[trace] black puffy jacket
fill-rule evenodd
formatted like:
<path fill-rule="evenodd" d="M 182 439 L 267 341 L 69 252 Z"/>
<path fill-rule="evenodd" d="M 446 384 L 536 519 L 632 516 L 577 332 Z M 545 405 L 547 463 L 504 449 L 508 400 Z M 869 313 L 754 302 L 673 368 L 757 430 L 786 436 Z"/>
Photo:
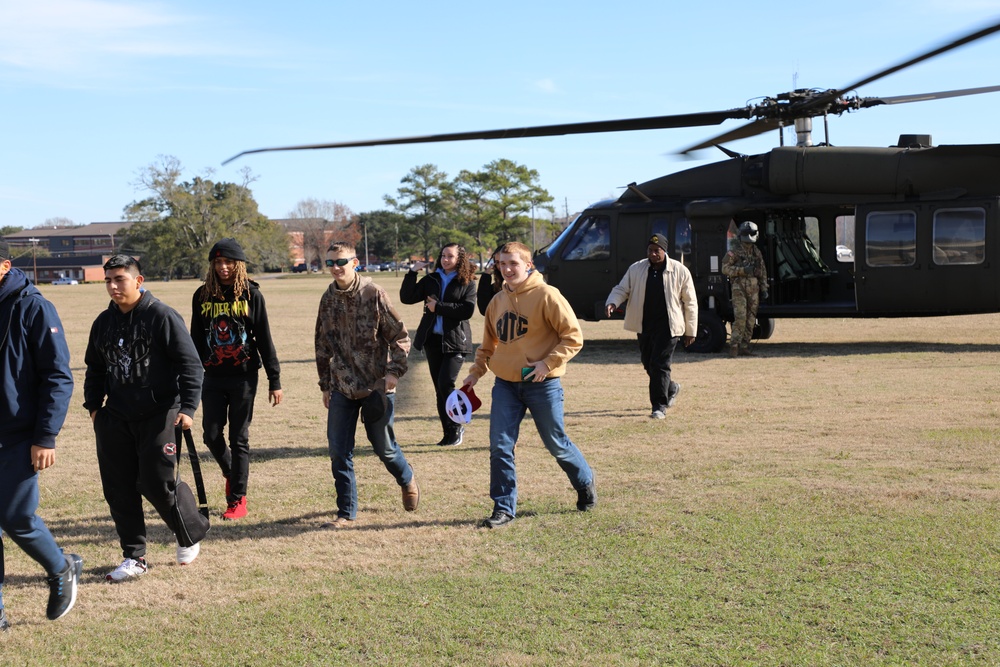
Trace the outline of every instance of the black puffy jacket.
<path fill-rule="evenodd" d="M 400 301 L 405 304 L 423 303 L 428 296 L 438 297 L 435 313 L 425 310 L 413 340 L 413 347 L 418 350 L 422 350 L 428 335 L 432 333 L 436 317 L 440 315 L 443 319 L 442 352 L 467 354 L 473 352 L 473 345 L 469 320 L 476 309 L 476 284 L 475 279 L 464 285 L 453 279 L 449 283 L 441 299 L 441 278 L 437 272 L 432 273 L 417 281 L 417 272 L 407 271 L 400 289 Z"/>

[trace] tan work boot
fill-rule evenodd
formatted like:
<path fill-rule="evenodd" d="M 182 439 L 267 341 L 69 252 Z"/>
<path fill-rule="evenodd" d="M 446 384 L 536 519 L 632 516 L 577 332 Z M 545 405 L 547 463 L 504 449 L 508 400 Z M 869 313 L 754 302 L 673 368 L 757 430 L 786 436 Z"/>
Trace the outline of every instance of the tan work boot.
<path fill-rule="evenodd" d="M 402 501 L 404 509 L 409 512 L 415 511 L 418 507 L 420 492 L 415 477 L 411 478 L 411 482 L 401 487 L 402 491 Z"/>

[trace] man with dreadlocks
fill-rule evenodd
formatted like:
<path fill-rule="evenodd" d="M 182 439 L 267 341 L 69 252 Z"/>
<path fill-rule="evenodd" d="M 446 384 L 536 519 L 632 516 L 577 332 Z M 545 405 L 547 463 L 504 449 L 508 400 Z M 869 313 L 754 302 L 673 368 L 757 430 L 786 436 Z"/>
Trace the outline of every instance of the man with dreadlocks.
<path fill-rule="evenodd" d="M 280 369 L 270 331 L 264 299 L 257 283 L 248 278 L 244 251 L 234 238 L 224 238 L 214 245 L 209 254 L 210 267 L 204 284 L 194 292 L 192 305 L 191 334 L 205 369 L 202 397 L 204 441 L 219 464 L 225 478 L 227 508 L 222 517 L 228 521 L 247 516 L 247 492 L 249 473 L 249 433 L 258 381 L 258 369 L 263 365 L 269 384 L 268 399 L 274 407 L 281 402 Z M 229 423 L 229 448 L 224 431 L 228 416 Z"/>

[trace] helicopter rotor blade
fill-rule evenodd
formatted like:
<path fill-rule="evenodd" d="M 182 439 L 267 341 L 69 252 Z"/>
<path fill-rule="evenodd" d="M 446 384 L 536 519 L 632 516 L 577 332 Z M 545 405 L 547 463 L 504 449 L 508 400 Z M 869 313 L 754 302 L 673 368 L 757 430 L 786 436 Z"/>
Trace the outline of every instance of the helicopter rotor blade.
<path fill-rule="evenodd" d="M 898 64 L 877 72 L 851 84 L 838 89 L 830 90 L 808 101 L 796 106 L 796 115 L 821 115 L 824 109 L 847 91 L 851 91 L 912 66 L 1000 31 L 1000 21 L 973 32 Z M 810 111 L 817 111 L 813 114 L 809 114 Z"/>
<path fill-rule="evenodd" d="M 731 119 L 756 119 L 750 123 L 681 151 L 685 154 L 720 143 L 754 136 L 793 123 L 796 118 L 806 118 L 884 104 L 895 104 L 999 91 L 1000 86 L 885 98 L 843 98 L 845 93 L 932 58 L 1000 31 L 1000 21 L 923 53 L 915 57 L 866 77 L 840 89 L 832 89 L 820 92 L 800 91 L 766 99 L 766 104 L 719 111 L 614 120 L 563 124 L 370 140 L 263 148 L 244 151 L 224 161 L 223 166 L 244 155 L 263 152 L 357 147 L 461 141 L 556 136 L 563 135 L 693 127 L 715 125 Z"/>
<path fill-rule="evenodd" d="M 680 155 L 687 155 L 696 151 L 711 147 L 715 145 L 759 135 L 783 127 L 784 123 L 776 119 L 770 118 L 763 118 L 751 122 L 728 132 L 716 136 L 677 152 Z"/>
<path fill-rule="evenodd" d="M 867 107 L 925 101 L 996 92 L 1000 92 L 1000 85 L 994 86 L 983 87 L 919 94 L 908 95 L 889 97 L 875 97 L 863 98 L 861 102 L 861 107 Z"/>
<path fill-rule="evenodd" d="M 482 131 L 476 131 L 384 139 L 352 141 L 255 149 L 244 151 L 224 161 L 224 165 L 244 155 L 263 152 L 357 147 L 461 141 L 480 139 L 486 140 L 497 139 L 539 137 L 594 133 L 677 128 L 717 125 L 729 119 L 752 117 L 752 111 L 748 106 L 730 110 L 661 116 L 527 127 Z"/>

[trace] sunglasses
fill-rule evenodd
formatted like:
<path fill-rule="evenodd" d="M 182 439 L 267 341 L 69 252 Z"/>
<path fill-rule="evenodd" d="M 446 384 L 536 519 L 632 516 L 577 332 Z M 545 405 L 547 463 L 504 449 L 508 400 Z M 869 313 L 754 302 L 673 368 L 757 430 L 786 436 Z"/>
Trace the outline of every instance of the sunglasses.
<path fill-rule="evenodd" d="M 350 258 L 342 258 L 334 260 L 332 259 L 326 259 L 324 264 L 328 267 L 338 266 L 339 267 L 344 267 L 353 260 L 357 257 L 352 257 Z"/>

